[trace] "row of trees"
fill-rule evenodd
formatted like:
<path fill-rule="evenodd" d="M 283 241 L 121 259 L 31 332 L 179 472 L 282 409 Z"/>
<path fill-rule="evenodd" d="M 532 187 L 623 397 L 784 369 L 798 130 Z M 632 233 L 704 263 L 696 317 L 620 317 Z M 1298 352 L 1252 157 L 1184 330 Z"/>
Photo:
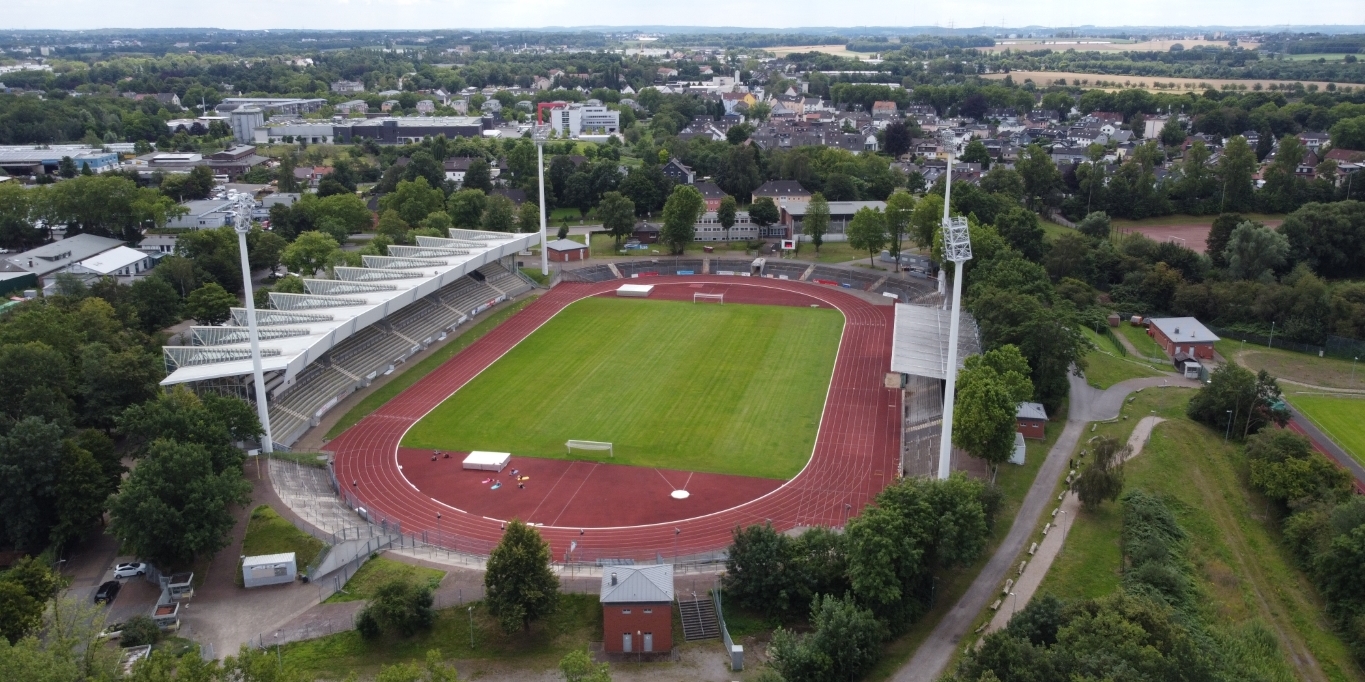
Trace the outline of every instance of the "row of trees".
<path fill-rule="evenodd" d="M 769 524 L 736 529 L 722 584 L 731 603 L 791 623 L 808 614 L 812 630 L 804 635 L 781 628 L 774 635 L 769 651 L 775 668 L 787 682 L 856 678 L 871 668 L 881 655 L 881 645 L 888 637 L 902 633 L 932 606 L 937 577 L 943 571 L 972 562 L 983 549 L 999 502 L 999 492 L 985 484 L 958 475 L 943 481 L 904 479 L 880 492 L 874 504 L 849 521 L 843 534 L 816 527 L 795 538 L 775 532 Z"/>

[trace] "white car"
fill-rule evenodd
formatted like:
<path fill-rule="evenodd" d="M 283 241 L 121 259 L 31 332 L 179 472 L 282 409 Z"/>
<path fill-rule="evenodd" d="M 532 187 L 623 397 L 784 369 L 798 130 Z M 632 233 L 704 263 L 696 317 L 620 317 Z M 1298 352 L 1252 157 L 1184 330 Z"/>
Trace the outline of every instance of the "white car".
<path fill-rule="evenodd" d="M 130 578 L 138 576 L 145 575 L 147 571 L 147 565 L 144 563 L 123 563 L 115 566 L 114 575 L 115 578 Z"/>

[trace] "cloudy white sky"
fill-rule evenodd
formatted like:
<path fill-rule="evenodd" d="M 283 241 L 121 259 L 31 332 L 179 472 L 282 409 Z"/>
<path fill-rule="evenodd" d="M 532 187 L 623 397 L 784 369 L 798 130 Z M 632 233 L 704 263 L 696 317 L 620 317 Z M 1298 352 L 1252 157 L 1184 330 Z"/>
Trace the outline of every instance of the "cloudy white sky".
<path fill-rule="evenodd" d="M 966 0 L 931 3 L 884 0 L 685 0 L 327 0 L 0 0 L 0 29 L 62 29 L 180 27 L 339 29 L 535 28 L 549 26 L 607 26 L 662 25 L 770 27 L 829 26 L 1047 26 L 1234 25 L 1365 24 L 1365 3 L 1358 0 L 1315 0 L 1309 4 L 1271 0 L 1161 0 L 1079 3 L 1072 0 Z"/>

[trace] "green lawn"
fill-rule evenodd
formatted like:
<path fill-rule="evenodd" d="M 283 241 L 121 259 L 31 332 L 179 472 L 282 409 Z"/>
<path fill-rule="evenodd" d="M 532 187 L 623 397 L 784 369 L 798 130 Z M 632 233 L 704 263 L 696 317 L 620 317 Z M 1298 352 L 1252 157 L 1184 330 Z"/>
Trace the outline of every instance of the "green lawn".
<path fill-rule="evenodd" d="M 1159 345 L 1148 335 L 1143 327 L 1135 327 L 1125 320 L 1115 329 L 1115 333 L 1124 336 L 1143 356 L 1166 363 L 1166 355 Z"/>
<path fill-rule="evenodd" d="M 531 303 L 533 299 L 523 299 L 485 315 L 475 324 L 419 362 L 405 365 L 405 369 L 351 407 L 346 413 L 326 434 L 327 440 L 334 438 L 395 397 L 401 392 L 434 370 L 517 312 Z"/>
<path fill-rule="evenodd" d="M 244 556 L 254 556 L 292 552 L 296 553 L 296 563 L 301 572 L 327 547 L 323 542 L 300 530 L 288 520 L 282 517 L 269 505 L 261 505 L 252 510 L 240 554 Z M 236 576 L 239 586 L 243 578 L 239 570 Z"/>
<path fill-rule="evenodd" d="M 1344 643 L 1333 632 L 1315 590 L 1291 561 L 1279 538 L 1277 525 L 1266 517 L 1267 503 L 1246 484 L 1247 462 L 1238 444 L 1224 444 L 1221 435 L 1184 417 L 1184 409 L 1193 391 L 1174 389 L 1145 389 L 1123 408 L 1127 418 L 1099 425 L 1093 433 L 1088 428 L 1080 447 L 1093 435 L 1109 435 L 1126 441 L 1139 417 L 1155 413 L 1169 420 L 1157 426 L 1141 455 L 1125 466 L 1124 490 L 1143 489 L 1165 498 L 1190 536 L 1189 552 L 1207 621 L 1234 639 L 1250 628 L 1265 626 L 1281 640 L 1278 667 L 1293 666 L 1284 642 L 1311 653 L 1330 680 L 1365 680 Z M 1119 586 L 1121 511 L 1116 503 L 1105 502 L 1097 512 L 1081 512 L 1068 531 L 1066 543 L 1039 590 L 1067 598 L 1088 598 L 1107 594 Z"/>
<path fill-rule="evenodd" d="M 402 441 L 404 446 L 422 449 L 503 451 L 525 456 L 565 459 L 566 439 L 614 442 L 614 463 L 785 479 L 794 476 L 810 457 L 842 331 L 843 317 L 834 310 L 779 306 L 695 305 L 690 302 L 589 298 L 569 306 L 415 425 Z M 574 457 L 607 462 L 607 453 L 575 451 Z"/>
<path fill-rule="evenodd" d="M 1082 330 L 1097 348 L 1086 355 L 1087 367 L 1085 371 L 1087 382 L 1096 387 L 1104 389 L 1127 379 L 1154 376 L 1159 376 L 1163 373 L 1152 364 L 1130 356 L 1123 356 L 1113 342 L 1087 328 Z"/>
<path fill-rule="evenodd" d="M 379 556 L 364 563 L 345 585 L 342 591 L 336 593 L 327 599 L 325 603 L 336 603 L 369 599 L 380 586 L 395 579 L 399 579 L 410 582 L 425 582 L 434 590 L 445 575 L 444 571 L 404 563 Z"/>
<path fill-rule="evenodd" d="M 1227 338 L 1215 343 L 1215 349 L 1226 358 L 1235 360 L 1241 365 L 1253 371 L 1265 370 L 1277 378 L 1315 386 L 1345 389 L 1365 389 L 1365 365 L 1338 358 L 1324 357 L 1277 348 L 1269 348 L 1250 342 L 1245 343 L 1233 333 L 1232 338 Z"/>
<path fill-rule="evenodd" d="M 374 641 L 366 641 L 354 630 L 282 646 L 281 657 L 284 670 L 300 674 L 302 679 L 342 679 L 354 671 L 369 680 L 380 666 L 403 662 L 421 662 L 428 650 L 438 649 L 446 660 L 486 661 L 499 666 L 510 664 L 529 670 L 554 669 L 559 659 L 570 650 L 583 648 L 601 638 L 601 610 L 597 595 L 561 594 L 557 612 L 533 625 L 530 632 L 504 633 L 480 602 L 440 610 L 433 629 L 410 638 L 388 635 Z M 474 670 L 461 674 L 461 679 L 477 679 L 483 671 L 475 663 Z M 471 644 L 471 619 L 473 623 L 473 648 Z"/>
<path fill-rule="evenodd" d="M 1355 396 L 1300 395 L 1290 394 L 1286 396 L 1291 403 L 1360 463 L 1365 464 L 1365 422 L 1365 397 Z"/>

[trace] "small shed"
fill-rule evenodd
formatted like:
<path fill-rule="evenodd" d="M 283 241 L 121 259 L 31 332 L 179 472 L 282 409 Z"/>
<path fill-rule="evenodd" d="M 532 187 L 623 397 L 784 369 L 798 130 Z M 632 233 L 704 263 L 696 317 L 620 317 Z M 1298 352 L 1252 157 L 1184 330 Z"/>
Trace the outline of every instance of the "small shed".
<path fill-rule="evenodd" d="M 279 584 L 290 583 L 294 581 L 297 573 L 296 554 L 292 552 L 248 557 L 243 558 L 243 572 L 244 586 L 248 588 Z"/>
<path fill-rule="evenodd" d="M 1018 405 L 1016 414 L 1017 432 L 1026 438 L 1045 439 L 1045 429 L 1047 418 L 1045 408 L 1040 403 L 1032 402 L 1023 402 Z"/>
<path fill-rule="evenodd" d="M 643 653 L 664 652 L 672 650 L 672 603 L 675 595 L 673 567 L 670 563 L 638 566 L 624 565 L 604 568 L 600 596 L 604 619 L 603 650 L 609 653 Z"/>
<path fill-rule="evenodd" d="M 644 223 L 637 225 L 631 236 L 642 244 L 654 244 L 659 242 L 661 230 L 659 225 Z"/>
<path fill-rule="evenodd" d="M 588 256 L 588 247 L 582 243 L 567 239 L 557 239 L 547 243 L 548 255 L 548 260 L 556 262 L 569 262 L 586 260 Z"/>

